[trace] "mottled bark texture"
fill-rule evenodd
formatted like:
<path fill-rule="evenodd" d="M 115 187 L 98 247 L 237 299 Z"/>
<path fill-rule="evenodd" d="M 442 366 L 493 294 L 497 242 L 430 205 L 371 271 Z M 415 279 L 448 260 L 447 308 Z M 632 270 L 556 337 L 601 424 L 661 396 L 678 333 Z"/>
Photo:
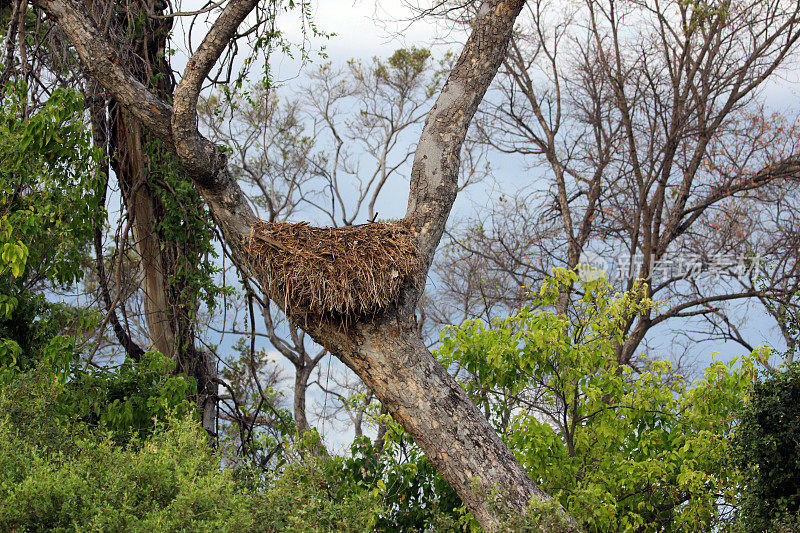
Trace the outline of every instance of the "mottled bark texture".
<path fill-rule="evenodd" d="M 379 316 L 352 317 L 346 330 L 339 321 L 311 320 L 302 325 L 313 338 L 356 372 L 400 424 L 408 431 L 482 525 L 493 530 L 501 520 L 502 510 L 521 512 L 531 499 L 542 501 L 551 499 L 525 473 L 510 451 L 462 389 L 430 353 L 419 336 L 414 314 L 420 283 L 408 283 L 397 304 Z M 151 94 L 125 71 L 111 46 L 99 34 L 79 0 L 36 0 L 36 4 L 54 18 L 75 46 L 86 69 L 153 132 L 174 147 L 184 167 L 203 196 L 241 268 L 249 268 L 246 240 L 256 219 L 227 167 L 224 154 L 197 131 L 196 104 L 202 82 L 245 17 L 258 3 L 253 0 L 230 0 L 189 62 L 175 92 L 173 108 Z M 515 20 L 525 0 L 489 0 L 482 3 L 468 41 L 425 124 L 413 166 L 407 218 L 414 228 L 424 265 L 415 281 L 424 280 L 456 195 L 460 148 L 471 120 L 503 58 Z M 579 529 L 572 519 L 564 515 L 573 530 Z M 502 501 L 493 501 L 491 493 L 499 494 Z"/>

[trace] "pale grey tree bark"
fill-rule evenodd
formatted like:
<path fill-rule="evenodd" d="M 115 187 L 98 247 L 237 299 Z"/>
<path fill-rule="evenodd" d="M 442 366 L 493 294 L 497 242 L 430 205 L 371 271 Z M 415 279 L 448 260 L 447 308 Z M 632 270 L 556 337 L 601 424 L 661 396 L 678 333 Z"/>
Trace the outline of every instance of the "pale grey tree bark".
<path fill-rule="evenodd" d="M 415 147 L 408 144 L 407 131 L 422 124 L 437 95 L 431 89 L 442 83 L 440 66 L 431 60 L 429 50 L 411 48 L 399 50 L 387 60 L 375 58 L 365 63 L 355 60 L 348 61 L 346 67 L 336 67 L 329 63 L 312 70 L 298 90 L 285 94 L 259 81 L 247 90 L 247 94 L 230 102 L 224 94 L 200 96 L 199 117 L 202 133 L 212 141 L 227 147 L 228 165 L 237 176 L 258 217 L 271 222 L 297 220 L 300 211 L 311 220 L 322 220 L 336 228 L 377 219 L 376 203 L 387 183 L 395 179 L 412 159 Z M 293 409 L 297 432 L 309 429 L 306 401 L 308 386 L 315 385 L 338 400 L 325 404 L 319 415 L 328 420 L 345 410 L 356 426 L 356 436 L 364 418 L 363 405 L 351 410 L 347 398 L 328 387 L 330 380 L 309 382 L 309 378 L 326 352 L 295 326 L 283 327 L 284 316 L 276 306 L 262 306 L 266 334 L 275 349 L 294 366 Z M 331 385 L 353 391 L 351 379 L 341 383 L 336 374 Z M 466 178 L 472 182 L 480 172 L 466 172 Z M 474 163 L 473 153 L 466 152 L 468 163 Z M 362 393 L 364 388 L 360 381 L 354 386 Z M 235 326 L 231 333 L 242 334 Z"/>

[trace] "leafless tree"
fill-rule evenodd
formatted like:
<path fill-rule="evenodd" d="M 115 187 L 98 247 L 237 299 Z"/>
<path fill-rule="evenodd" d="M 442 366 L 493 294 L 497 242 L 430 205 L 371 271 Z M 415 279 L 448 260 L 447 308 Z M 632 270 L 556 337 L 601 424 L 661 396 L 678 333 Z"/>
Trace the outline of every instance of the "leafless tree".
<path fill-rule="evenodd" d="M 629 364 L 648 333 L 668 324 L 697 324 L 703 338 L 734 340 L 749 346 L 735 322 L 739 302 L 778 302 L 782 308 L 796 305 L 791 296 L 797 291 L 798 242 L 794 224 L 798 128 L 793 116 L 773 117 L 759 98 L 766 84 L 795 62 L 800 26 L 800 5 L 792 1 L 692 2 L 673 0 L 585 0 L 569 3 L 534 0 L 528 3 L 497 80 L 478 115 L 478 139 L 500 152 L 518 157 L 530 169 L 525 188 L 506 195 L 454 233 L 438 269 L 450 301 L 428 313 L 442 323 L 476 316 L 491 317 L 526 300 L 526 292 L 557 266 L 572 268 L 592 257 L 604 263 L 620 289 L 628 289 L 637 277 L 650 282 L 649 297 L 662 302 L 660 309 L 629 321 L 627 341 L 618 348 L 618 359 Z M 758 268 L 757 254 L 770 258 L 771 269 Z M 559 308 L 569 311 L 567 294 Z M 443 302 L 438 293 L 430 302 Z"/>
<path fill-rule="evenodd" d="M 280 97 L 279 92 L 262 83 L 250 88 L 244 95 L 217 94 L 201 100 L 198 117 L 211 140 L 227 147 L 232 170 L 240 179 L 255 211 L 263 219 L 275 222 L 305 217 L 335 226 L 350 225 L 363 218 L 374 221 L 379 198 L 387 184 L 400 179 L 413 154 L 413 139 L 408 138 L 408 130 L 419 126 L 433 103 L 434 91 L 441 83 L 442 74 L 426 49 L 397 50 L 388 60 L 373 59 L 366 64 L 352 59 L 344 68 L 327 63 L 310 73 L 303 87 L 290 99 Z M 308 338 L 302 330 L 288 323 L 279 308 L 267 304 L 262 310 L 266 336 L 277 351 L 294 366 L 293 411 L 298 433 L 310 428 L 305 406 L 310 377 L 327 352 Z M 340 404 L 332 402 L 333 412 L 321 416 L 336 416 Z M 480 173 L 472 170 L 466 178 L 474 180 Z M 339 392 L 325 391 L 335 396 Z"/>

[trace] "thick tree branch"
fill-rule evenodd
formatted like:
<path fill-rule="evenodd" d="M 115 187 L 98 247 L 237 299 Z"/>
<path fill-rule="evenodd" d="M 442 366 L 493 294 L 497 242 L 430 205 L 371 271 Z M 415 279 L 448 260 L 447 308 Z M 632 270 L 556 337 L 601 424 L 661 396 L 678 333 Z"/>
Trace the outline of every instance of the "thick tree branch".
<path fill-rule="evenodd" d="M 196 180 L 202 179 L 203 188 L 217 190 L 228 184 L 218 179 L 220 171 L 227 170 L 227 160 L 216 145 L 203 137 L 198 131 L 197 104 L 203 82 L 236 32 L 240 24 L 257 5 L 259 0 L 231 0 L 216 20 L 198 48 L 188 62 L 181 80 L 176 87 L 173 102 L 172 130 L 178 155 L 184 165 Z"/>
<path fill-rule="evenodd" d="M 355 316 L 345 329 L 339 320 L 312 316 L 302 327 L 319 343 L 353 369 L 416 441 L 483 526 L 490 529 L 498 527 L 503 511 L 524 512 L 530 500 L 551 500 L 526 474 L 513 455 L 461 387 L 434 358 L 420 337 L 413 311 L 420 292 L 416 283 L 409 284 L 399 306 L 377 316 Z M 154 96 L 122 67 L 111 47 L 78 0 L 34 0 L 64 29 L 90 73 L 101 81 L 109 92 L 156 134 L 174 147 L 186 171 L 205 199 L 237 263 L 246 266 L 253 261 L 246 245 L 255 216 L 227 165 L 223 152 L 197 132 L 196 104 L 201 84 L 240 24 L 257 3 L 252 0 L 231 0 L 190 62 L 174 96 L 175 110 Z M 413 166 L 407 216 L 415 229 L 425 265 L 418 278 L 424 280 L 458 190 L 459 154 L 471 119 L 501 63 L 523 0 L 484 0 L 469 39 L 425 124 Z M 571 532 L 580 529 L 574 520 L 560 511 Z"/>
<path fill-rule="evenodd" d="M 75 48 L 87 73 L 102 83 L 112 96 L 141 121 L 144 126 L 171 147 L 175 147 L 172 125 L 173 108 L 153 94 L 126 68 L 113 46 L 98 27 L 83 3 L 78 0 L 35 0 L 35 5 L 41 8 L 59 25 Z M 192 177 L 231 246 L 241 246 L 247 237 L 255 217 L 235 179 L 231 176 L 224 156 L 219 149 L 197 133 L 187 140 L 195 146 L 201 144 L 203 149 L 199 154 L 176 149 L 177 154 L 188 171 L 201 170 L 200 174 Z M 196 63 L 198 69 L 211 68 L 206 65 L 217 51 L 213 45 L 200 48 L 197 53 L 203 53 Z M 180 110 L 179 127 L 187 128 L 182 121 L 197 120 L 194 106 L 190 111 Z M 186 100 L 191 98 L 191 83 L 181 84 L 190 93 L 180 101 L 186 106 Z M 232 2 L 233 9 L 240 9 L 233 14 L 239 17 L 244 2 Z M 198 75 L 193 72 L 186 72 L 193 78 Z M 231 15 L 222 20 L 231 22 Z M 217 37 L 223 37 L 224 33 L 216 32 Z M 204 165 L 198 164 L 198 160 L 205 161 Z"/>
<path fill-rule="evenodd" d="M 76 50 L 87 73 L 97 80 L 124 106 L 145 124 L 148 129 L 168 145 L 172 146 L 172 133 L 170 123 L 172 111 L 170 106 L 154 95 L 131 74 L 115 49 L 95 23 L 83 2 L 78 0 L 34 0 L 34 4 L 44 10 L 60 27 Z"/>
<path fill-rule="evenodd" d="M 424 259 L 429 266 L 458 191 L 458 174 L 461 148 L 471 121 L 484 95 L 504 58 L 515 21 L 524 4 L 524 0 L 495 1 L 482 2 L 471 34 L 464 48 L 427 119 L 419 142 L 412 167 L 411 186 L 407 215 L 418 232 L 418 242 Z"/>

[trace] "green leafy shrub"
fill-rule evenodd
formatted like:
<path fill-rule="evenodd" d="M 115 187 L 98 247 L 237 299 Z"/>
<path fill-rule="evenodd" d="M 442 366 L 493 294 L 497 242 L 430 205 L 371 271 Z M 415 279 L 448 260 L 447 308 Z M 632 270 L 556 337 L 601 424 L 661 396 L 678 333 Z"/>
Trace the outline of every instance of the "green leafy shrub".
<path fill-rule="evenodd" d="M 733 461 L 745 474 L 746 488 L 740 516 L 742 530 L 748 532 L 777 531 L 800 531 L 800 362 L 787 367 L 784 371 L 771 374 L 766 379 L 754 383 L 750 400 L 742 414 L 742 419 L 734 437 Z"/>
<path fill-rule="evenodd" d="M 0 389 L 0 531 L 53 530 L 144 531 L 211 530 L 249 527 L 250 513 L 247 499 L 237 491 L 231 477 L 223 471 L 207 445 L 205 435 L 191 416 L 152 422 L 157 427 L 147 439 L 134 435 L 126 446 L 117 445 L 114 433 L 83 422 L 64 399 L 77 393 L 58 375 L 43 365 L 34 370 L 19 375 Z"/>
<path fill-rule="evenodd" d="M 70 411 L 72 416 L 84 423 L 97 426 L 113 433 L 118 442 L 124 442 L 130 437 L 151 431 L 155 420 L 165 420 L 169 415 L 181 418 L 195 411 L 196 407 L 187 398 L 195 392 L 196 385 L 193 379 L 182 374 L 173 374 L 176 362 L 158 352 L 152 351 L 144 353 L 139 361 L 125 360 L 121 366 L 115 369 L 96 369 L 80 370 L 73 373 L 59 400 L 63 409 Z"/>
<path fill-rule="evenodd" d="M 274 472 L 250 476 L 251 482 L 245 487 L 208 445 L 208 437 L 191 414 L 191 408 L 179 414 L 184 403 L 184 392 L 163 386 L 176 378 L 166 378 L 163 355 L 150 353 L 145 364 L 122 368 L 115 383 L 111 372 L 70 383 L 46 365 L 14 374 L 11 380 L 0 384 L 0 531 L 127 531 L 136 532 L 208 531 L 265 532 L 293 530 L 304 531 L 371 531 L 380 512 L 377 494 L 351 484 L 345 485 L 341 460 L 306 456 L 305 461 L 291 463 Z M 119 417 L 120 409 L 101 409 L 103 398 L 120 397 L 121 391 L 127 391 L 126 400 L 109 405 L 130 406 L 138 415 Z M 148 426 L 135 422 L 147 414 L 154 415 Z M 133 386 L 137 375 L 144 382 L 142 387 Z M 88 392 L 90 384 L 99 384 L 99 391 Z M 81 394 L 87 394 L 83 402 L 74 403 Z M 87 420 L 87 412 L 95 414 Z"/>
<path fill-rule="evenodd" d="M 377 492 L 354 485 L 343 475 L 342 458 L 318 456 L 307 453 L 303 460 L 290 463 L 265 478 L 265 489 L 259 497 L 262 509 L 269 509 L 260 513 L 259 521 L 264 531 L 316 531 L 367 532 L 374 531 L 381 508 Z"/>
<path fill-rule="evenodd" d="M 134 440 L 126 447 L 117 446 L 112 439 L 86 435 L 72 443 L 70 452 L 45 448 L 21 439 L 8 423 L 0 424 L 0 454 L 3 479 L 0 483 L 0 529 L 5 531 L 24 530 L 171 531 L 239 531 L 253 528 L 253 518 L 251 498 L 237 490 L 230 475 L 220 468 L 196 423 L 190 419 L 173 419 L 169 424 L 145 441 Z"/>
<path fill-rule="evenodd" d="M 466 513 L 461 500 L 449 484 L 435 469 L 428 459 L 406 434 L 395 423 L 391 423 L 391 430 L 387 432 L 384 448 L 380 454 L 367 437 L 357 438 L 350 448 L 350 456 L 339 460 L 341 464 L 342 475 L 349 485 L 358 489 L 375 491 L 382 504 L 377 515 L 374 530 L 379 531 L 454 531 Z"/>

